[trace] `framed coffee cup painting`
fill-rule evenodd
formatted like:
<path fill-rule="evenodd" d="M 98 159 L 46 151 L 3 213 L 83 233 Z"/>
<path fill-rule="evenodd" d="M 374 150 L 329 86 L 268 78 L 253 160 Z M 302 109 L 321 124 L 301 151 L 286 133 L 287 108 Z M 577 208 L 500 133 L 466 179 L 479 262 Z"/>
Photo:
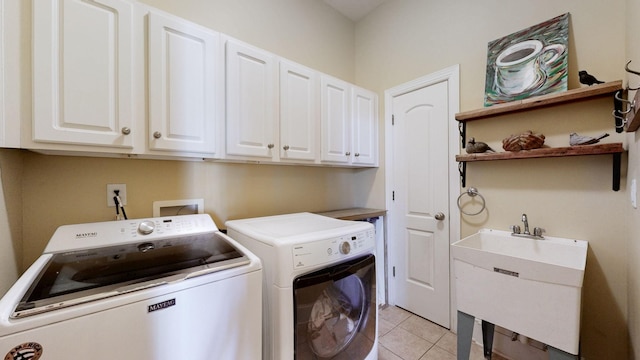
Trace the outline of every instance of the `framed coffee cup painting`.
<path fill-rule="evenodd" d="M 558 92 L 567 91 L 568 63 L 569 12 L 557 17 L 501 38 L 489 42 L 488 49 L 485 94 L 485 106 L 493 105 L 540 95 Z"/>

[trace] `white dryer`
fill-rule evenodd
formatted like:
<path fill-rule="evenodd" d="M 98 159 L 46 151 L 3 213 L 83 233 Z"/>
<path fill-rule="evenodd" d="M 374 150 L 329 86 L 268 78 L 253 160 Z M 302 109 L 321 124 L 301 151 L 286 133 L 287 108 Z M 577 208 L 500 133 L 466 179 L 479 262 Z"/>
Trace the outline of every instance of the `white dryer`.
<path fill-rule="evenodd" d="M 42 255 L 20 278 L 0 301 L 0 356 L 6 360 L 31 359 L 142 359 L 146 360 L 173 359 L 199 359 L 255 360 L 261 356 L 261 313 L 262 267 L 258 258 L 232 239 L 219 231 L 210 216 L 201 214 L 136 220 L 115 221 L 62 226 L 57 229 Z"/>
<path fill-rule="evenodd" d="M 375 255 L 375 231 L 373 225 L 367 222 L 345 221 L 309 213 L 298 213 L 247 219 L 226 221 L 228 234 L 261 258 L 263 265 L 264 283 L 263 334 L 263 359 L 272 360 L 334 359 L 367 360 L 377 359 L 377 321 Z"/>

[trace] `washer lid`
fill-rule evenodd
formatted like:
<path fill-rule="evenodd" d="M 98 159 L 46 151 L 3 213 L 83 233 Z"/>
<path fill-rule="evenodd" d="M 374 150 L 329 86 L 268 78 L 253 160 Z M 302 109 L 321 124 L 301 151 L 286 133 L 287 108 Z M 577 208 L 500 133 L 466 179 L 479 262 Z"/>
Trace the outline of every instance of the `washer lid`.
<path fill-rule="evenodd" d="M 212 232 L 102 247 L 50 254 L 49 260 L 39 273 L 18 305 L 12 317 L 17 318 L 66 307 L 181 280 L 250 263 L 249 258 L 225 239 L 225 235 L 217 231 Z"/>

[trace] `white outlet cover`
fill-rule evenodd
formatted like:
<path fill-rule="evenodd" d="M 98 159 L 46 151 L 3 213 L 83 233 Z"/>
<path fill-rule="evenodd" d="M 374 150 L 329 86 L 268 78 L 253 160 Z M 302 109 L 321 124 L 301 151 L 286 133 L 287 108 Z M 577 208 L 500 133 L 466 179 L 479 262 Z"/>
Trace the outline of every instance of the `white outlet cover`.
<path fill-rule="evenodd" d="M 119 195 L 121 201 L 123 206 L 127 204 L 127 199 L 126 184 L 107 184 L 107 188 L 106 192 L 107 196 L 107 207 L 115 207 L 114 197 L 115 195 L 114 190 L 120 190 Z"/>

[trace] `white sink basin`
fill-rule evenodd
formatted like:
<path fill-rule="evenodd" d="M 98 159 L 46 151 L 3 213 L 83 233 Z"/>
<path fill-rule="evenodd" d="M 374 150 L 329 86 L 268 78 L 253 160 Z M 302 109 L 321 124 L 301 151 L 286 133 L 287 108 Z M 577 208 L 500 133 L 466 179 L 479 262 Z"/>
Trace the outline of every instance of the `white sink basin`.
<path fill-rule="evenodd" d="M 548 237 L 541 239 L 534 239 L 512 236 L 509 232 L 489 229 L 484 229 L 451 245 L 456 281 L 456 296 L 458 310 L 530 337 L 572 354 L 578 353 L 580 319 L 581 293 L 587 254 L 588 242 L 583 240 Z"/>

